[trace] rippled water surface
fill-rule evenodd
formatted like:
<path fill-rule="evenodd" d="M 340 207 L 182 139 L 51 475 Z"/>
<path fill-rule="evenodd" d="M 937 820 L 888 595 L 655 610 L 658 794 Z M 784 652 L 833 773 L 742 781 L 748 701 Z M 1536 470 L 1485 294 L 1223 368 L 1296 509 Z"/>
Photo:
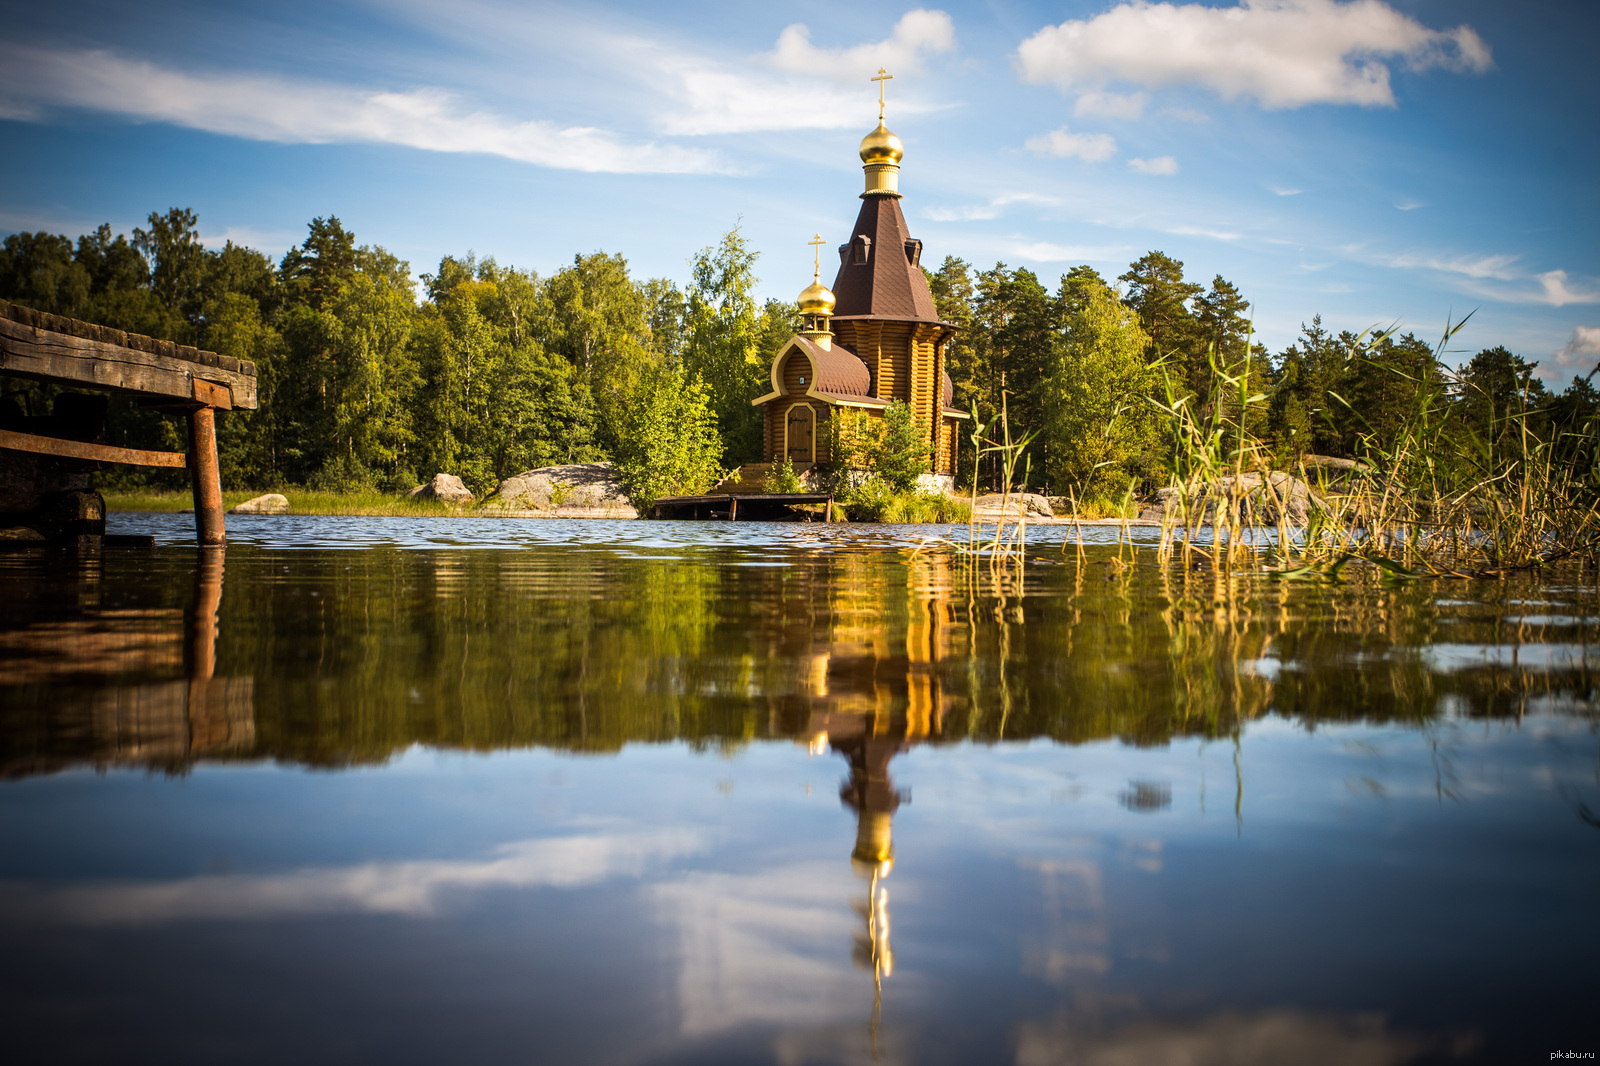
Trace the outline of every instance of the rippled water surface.
<path fill-rule="evenodd" d="M 1600 1052 L 1595 994 L 1600 890 L 1599 589 L 1582 571 L 1494 582 L 1327 585 L 1184 571 L 1118 564 L 1115 529 L 1086 530 L 1083 560 L 1061 526 L 1033 530 L 1022 587 L 964 567 L 926 528 L 706 523 L 231 517 L 226 555 L 197 553 L 188 517 L 112 515 L 113 532 L 155 533 L 157 547 L 0 552 L 0 1009 L 10 1061 L 286 1062 L 1187 1064 L 1545 1062 L 1553 1051 Z"/>

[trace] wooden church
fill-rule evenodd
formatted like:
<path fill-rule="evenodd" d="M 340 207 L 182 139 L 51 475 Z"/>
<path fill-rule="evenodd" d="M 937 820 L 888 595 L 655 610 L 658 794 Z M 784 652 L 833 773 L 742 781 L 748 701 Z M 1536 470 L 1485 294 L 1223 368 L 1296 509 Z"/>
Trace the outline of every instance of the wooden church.
<path fill-rule="evenodd" d="M 798 471 L 829 459 L 829 421 L 854 411 L 880 420 L 891 401 L 905 401 L 930 436 L 932 474 L 947 486 L 953 481 L 958 422 L 969 416 L 953 407 L 953 387 L 944 366 L 946 347 L 957 327 L 940 320 L 921 262 L 922 242 L 909 236 L 898 185 L 903 142 L 884 125 L 881 87 L 879 123 L 859 144 L 865 177 L 862 205 L 849 240 L 838 247 L 840 266 L 831 290 L 820 283 L 820 267 L 798 300 L 804 328 L 780 347 L 771 365 L 771 391 L 753 402 L 764 411 L 764 459 L 767 464 L 789 460 Z M 889 75 L 879 70 L 879 86 Z"/>

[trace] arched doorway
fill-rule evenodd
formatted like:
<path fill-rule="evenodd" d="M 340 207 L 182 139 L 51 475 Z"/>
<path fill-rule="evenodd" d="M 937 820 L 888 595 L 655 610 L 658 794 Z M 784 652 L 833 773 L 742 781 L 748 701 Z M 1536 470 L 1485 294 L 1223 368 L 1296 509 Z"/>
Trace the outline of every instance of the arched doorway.
<path fill-rule="evenodd" d="M 791 464 L 809 464 L 815 461 L 815 434 L 814 413 L 811 407 L 805 404 L 799 404 L 791 408 L 787 416 L 786 431 L 786 457 Z"/>

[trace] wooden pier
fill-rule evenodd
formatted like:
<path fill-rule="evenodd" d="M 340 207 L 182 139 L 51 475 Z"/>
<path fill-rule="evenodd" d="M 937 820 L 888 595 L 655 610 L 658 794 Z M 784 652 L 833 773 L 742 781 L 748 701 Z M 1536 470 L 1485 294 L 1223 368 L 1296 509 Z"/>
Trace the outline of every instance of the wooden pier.
<path fill-rule="evenodd" d="M 224 544 L 225 531 L 216 441 L 215 411 L 257 408 L 255 364 L 186 346 L 45 313 L 0 301 L 0 373 L 75 389 L 135 395 L 147 407 L 186 418 L 189 448 L 187 453 L 149 451 L 109 446 L 97 440 L 104 428 L 92 419 L 75 419 L 61 414 L 67 393 L 57 399 L 56 416 L 8 417 L 0 428 L 0 467 L 28 471 L 8 480 L 0 499 L 0 522 L 35 512 L 51 490 L 46 469 L 87 470 L 86 463 L 116 463 L 161 467 L 188 467 L 193 492 L 198 540 L 203 546 Z"/>

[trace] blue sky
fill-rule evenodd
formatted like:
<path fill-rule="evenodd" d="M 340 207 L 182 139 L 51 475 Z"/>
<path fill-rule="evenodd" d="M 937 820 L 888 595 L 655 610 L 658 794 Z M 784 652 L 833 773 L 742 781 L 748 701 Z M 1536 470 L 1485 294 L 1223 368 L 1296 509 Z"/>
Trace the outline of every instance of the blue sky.
<path fill-rule="evenodd" d="M 1463 0 L 1255 0 L 1251 3 L 873 4 L 537 4 L 500 2 L 67 2 L 6 5 L 0 74 L 0 232 L 41 229 L 76 234 L 105 221 L 126 232 L 152 210 L 193 206 L 208 244 L 230 237 L 276 255 L 300 240 L 311 217 L 336 213 L 361 241 L 389 247 L 420 273 L 467 249 L 545 273 L 595 248 L 626 255 L 638 275 L 687 279 L 687 257 L 739 221 L 759 252 L 763 293 L 790 299 L 809 279 L 811 233 L 845 240 L 862 182 L 855 146 L 876 119 L 871 72 L 889 67 L 889 125 L 904 139 L 903 206 L 928 259 L 1029 267 L 1049 282 L 1080 261 L 1113 278 L 1143 252 L 1158 248 L 1182 260 L 1194 280 L 1226 276 L 1253 302 L 1258 333 L 1276 351 L 1316 312 L 1336 329 L 1395 323 L 1434 338 L 1450 317 L 1478 309 L 1458 348 L 1506 344 L 1560 382 L 1600 361 L 1599 82 L 1591 70 L 1600 4 Z"/>

